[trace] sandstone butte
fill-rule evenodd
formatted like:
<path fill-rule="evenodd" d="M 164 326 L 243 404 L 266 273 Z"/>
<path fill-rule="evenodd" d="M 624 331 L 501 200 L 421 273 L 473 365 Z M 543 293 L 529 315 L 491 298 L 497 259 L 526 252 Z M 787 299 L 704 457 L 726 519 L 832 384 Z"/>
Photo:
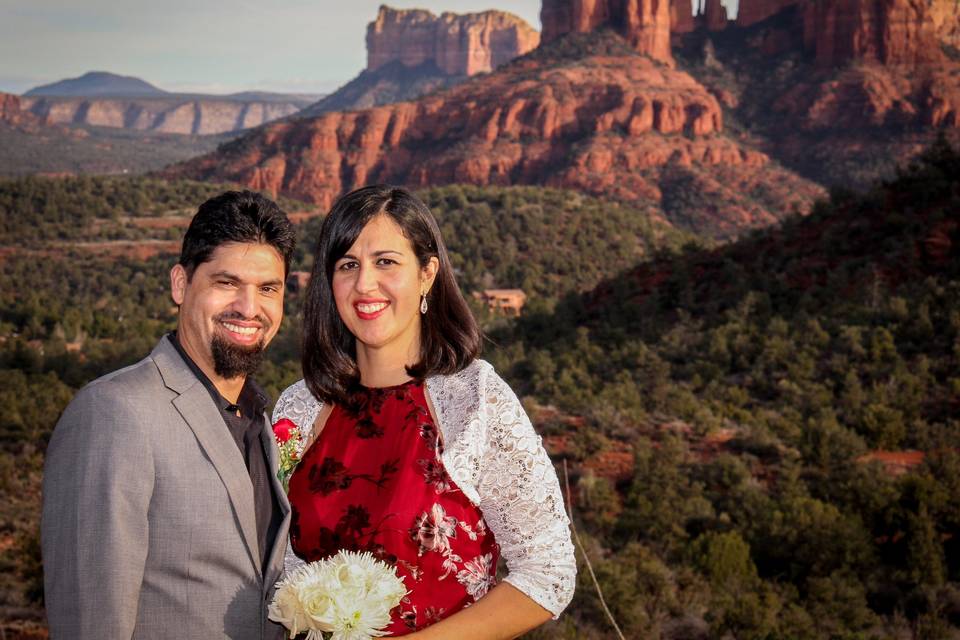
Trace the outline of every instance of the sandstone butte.
<path fill-rule="evenodd" d="M 569 33 L 584 33 L 593 31 L 603 25 L 611 26 L 632 45 L 637 52 L 647 55 L 656 60 L 673 65 L 670 43 L 671 17 L 670 0 L 543 0 L 541 7 L 542 40 L 545 44 Z"/>
<path fill-rule="evenodd" d="M 439 17 L 428 11 L 416 9 L 402 10 L 381 6 L 375 20 L 368 24 L 366 39 L 368 61 L 366 70 L 373 71 L 394 61 L 398 61 L 409 68 L 431 62 L 446 75 L 471 75 L 490 71 L 511 60 L 536 48 L 540 41 L 540 34 L 522 19 L 512 14 L 501 11 L 490 11 L 468 14 L 443 13 Z"/>
<path fill-rule="evenodd" d="M 236 131 L 253 127 L 297 112 L 304 104 L 292 101 L 243 101 L 208 97 L 194 98 L 113 98 L 45 97 L 20 97 L 22 108 L 52 123 L 65 124 L 79 124 L 178 134 L 213 134 Z"/>

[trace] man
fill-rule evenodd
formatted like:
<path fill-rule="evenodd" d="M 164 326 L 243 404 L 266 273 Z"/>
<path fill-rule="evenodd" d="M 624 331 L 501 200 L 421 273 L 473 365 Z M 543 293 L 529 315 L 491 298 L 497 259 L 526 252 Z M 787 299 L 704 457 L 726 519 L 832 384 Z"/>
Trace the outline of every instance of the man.
<path fill-rule="evenodd" d="M 202 204 L 186 232 L 179 261 L 170 271 L 171 296 L 180 309 L 177 332 L 164 336 L 147 359 L 96 380 L 80 391 L 62 415 L 48 447 L 44 473 L 42 529 L 46 605 L 51 637 L 64 640 L 171 639 L 213 639 L 256 640 L 277 637 L 282 629 L 266 619 L 266 609 L 283 563 L 290 508 L 276 475 L 277 451 L 264 411 L 268 400 L 250 377 L 281 324 L 285 278 L 295 242 L 291 223 L 274 202 L 248 191 L 225 193 Z"/>

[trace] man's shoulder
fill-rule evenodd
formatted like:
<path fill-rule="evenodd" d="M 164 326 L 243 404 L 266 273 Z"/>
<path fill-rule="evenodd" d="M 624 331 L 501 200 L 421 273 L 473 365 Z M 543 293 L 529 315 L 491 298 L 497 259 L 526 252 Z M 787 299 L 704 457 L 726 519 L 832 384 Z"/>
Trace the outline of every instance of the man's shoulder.
<path fill-rule="evenodd" d="M 162 380 L 152 356 L 148 356 L 137 362 L 106 374 L 88 383 L 85 388 L 92 390 L 98 389 L 105 390 L 109 389 L 128 390 L 132 391 L 140 388 L 149 387 L 155 388 L 157 384 L 162 384 Z"/>
<path fill-rule="evenodd" d="M 88 383 L 75 396 L 74 403 L 92 403 L 125 404 L 129 402 L 138 403 L 142 401 L 155 402 L 159 396 L 157 392 L 165 386 L 152 354 L 135 363 L 106 374 Z"/>
<path fill-rule="evenodd" d="M 169 402 L 169 395 L 164 393 L 163 382 L 156 365 L 150 356 L 138 362 L 107 374 L 90 382 L 78 392 L 62 414 L 54 431 L 48 450 L 48 455 L 61 449 L 74 452 L 94 448 L 110 448 L 121 442 L 129 442 L 131 446 L 138 446 L 161 414 L 161 404 Z"/>

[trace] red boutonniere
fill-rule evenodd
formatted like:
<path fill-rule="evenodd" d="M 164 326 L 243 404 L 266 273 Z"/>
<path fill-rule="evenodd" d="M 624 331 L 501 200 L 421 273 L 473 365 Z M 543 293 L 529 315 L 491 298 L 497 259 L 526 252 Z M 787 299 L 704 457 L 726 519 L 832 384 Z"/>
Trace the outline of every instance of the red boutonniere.
<path fill-rule="evenodd" d="M 300 460 L 302 440 L 302 433 L 298 426 L 289 419 L 284 418 L 277 421 L 272 427 L 279 452 L 278 477 L 285 490 L 288 490 L 289 479 Z"/>

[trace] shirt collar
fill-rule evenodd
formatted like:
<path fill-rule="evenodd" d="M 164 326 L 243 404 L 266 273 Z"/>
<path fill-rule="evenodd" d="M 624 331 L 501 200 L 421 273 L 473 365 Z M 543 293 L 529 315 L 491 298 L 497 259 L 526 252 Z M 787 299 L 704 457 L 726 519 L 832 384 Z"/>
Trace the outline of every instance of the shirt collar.
<path fill-rule="evenodd" d="M 178 339 L 176 331 L 168 332 L 167 337 L 188 367 L 205 387 L 219 408 L 224 412 L 235 413 L 238 407 L 242 415 L 247 417 L 259 415 L 264 411 L 268 403 L 266 395 L 262 389 L 250 376 L 246 378 L 236 403 L 230 403 L 219 391 L 214 384 L 183 348 Z"/>

